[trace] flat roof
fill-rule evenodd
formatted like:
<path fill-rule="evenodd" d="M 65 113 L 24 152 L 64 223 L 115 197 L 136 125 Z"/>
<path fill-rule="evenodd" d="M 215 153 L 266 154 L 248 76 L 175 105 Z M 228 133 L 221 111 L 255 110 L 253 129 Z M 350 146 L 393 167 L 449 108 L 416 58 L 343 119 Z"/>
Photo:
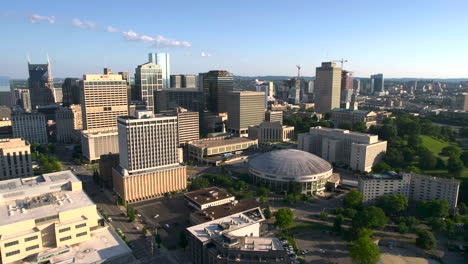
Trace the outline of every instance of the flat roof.
<path fill-rule="evenodd" d="M 192 213 L 191 216 L 196 219 L 201 223 L 203 222 L 207 222 L 227 216 L 233 214 L 242 212 L 251 209 L 255 208 L 260 206 L 260 203 L 256 201 L 256 198 L 247 199 L 241 200 L 236 203 L 232 204 L 230 203 L 212 207 Z"/>
<path fill-rule="evenodd" d="M 86 194 L 83 190 L 71 191 L 71 182 L 79 182 L 79 179 L 70 171 L 61 171 L 28 178 L 7 180 L 0 182 L 0 225 L 4 225 L 57 214 L 61 212 L 72 210 L 88 206 L 94 205 L 94 203 Z"/>
<path fill-rule="evenodd" d="M 27 146 L 29 146 L 29 145 L 26 141 L 21 138 L 9 138 L 5 139 L 0 139 L 0 149 L 6 149 L 19 148 Z M 11 122 L 10 119 L 9 121 Z"/>
<path fill-rule="evenodd" d="M 215 187 L 208 187 L 210 188 L 205 188 L 191 192 L 185 194 L 184 196 L 187 198 L 192 202 L 200 206 L 201 205 L 207 204 L 216 201 L 229 198 L 234 196 L 223 190 L 219 188 Z"/>
<path fill-rule="evenodd" d="M 234 214 L 218 219 L 208 222 L 197 225 L 187 228 L 188 233 L 189 232 L 199 240 L 203 243 L 210 240 L 214 237 L 223 233 L 227 234 L 235 230 L 249 226 L 253 224 L 259 223 L 265 220 L 264 216 L 259 207 L 242 212 Z"/>
<path fill-rule="evenodd" d="M 257 141 L 258 140 L 254 139 L 243 137 L 226 137 L 228 138 L 216 139 L 210 139 L 196 140 L 189 142 L 189 145 L 192 145 L 196 147 L 203 148 L 208 148 L 219 147 L 229 145 L 247 143 L 255 141 Z"/>
<path fill-rule="evenodd" d="M 247 251 L 268 251 L 273 250 L 284 251 L 284 249 L 281 243 L 277 238 L 257 237 L 241 237 L 240 246 L 238 247 L 240 250 Z"/>

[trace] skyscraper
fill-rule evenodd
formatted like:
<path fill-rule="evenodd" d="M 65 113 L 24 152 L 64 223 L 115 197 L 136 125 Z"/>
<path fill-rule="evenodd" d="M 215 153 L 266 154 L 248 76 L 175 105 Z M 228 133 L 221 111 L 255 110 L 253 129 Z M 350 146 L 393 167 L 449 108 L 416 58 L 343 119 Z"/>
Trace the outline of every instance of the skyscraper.
<path fill-rule="evenodd" d="M 227 71 L 219 70 L 215 70 L 207 73 L 203 75 L 203 92 L 205 97 L 205 101 L 207 109 L 215 113 L 227 112 L 226 103 L 225 99 L 228 92 L 233 90 L 233 75 Z"/>
<path fill-rule="evenodd" d="M 121 75 L 97 75 L 89 74 L 84 76 L 81 82 L 80 81 L 83 103 L 82 101 L 83 119 L 83 126 L 85 130 L 100 128 L 111 127 L 115 127 L 117 123 L 117 117 L 128 115 L 127 86 L 127 82 L 123 80 Z"/>
<path fill-rule="evenodd" d="M 322 62 L 322 66 L 316 68 L 316 72 L 315 89 L 316 93 L 315 102 L 315 112 L 321 113 L 330 112 L 332 109 L 340 107 L 341 77 L 341 68 L 336 66 L 336 63 L 332 62 Z"/>
<path fill-rule="evenodd" d="M 119 165 L 113 172 L 114 189 L 122 199 L 128 202 L 134 202 L 161 196 L 166 193 L 182 190 L 186 188 L 186 170 L 185 166 L 180 166 L 179 161 L 177 131 L 177 116 L 156 116 L 150 111 L 141 111 L 136 113 L 136 116 L 127 116 L 118 118 L 119 155 Z"/>
<path fill-rule="evenodd" d="M 173 88 L 196 88 L 197 84 L 197 79 L 196 75 L 171 75 L 170 78 L 170 87 Z"/>
<path fill-rule="evenodd" d="M 345 106 L 344 108 L 348 108 L 351 100 L 351 96 L 352 96 L 354 92 L 353 85 L 353 74 L 352 72 L 343 70 L 342 72 L 341 87 L 341 104 Z"/>
<path fill-rule="evenodd" d="M 29 142 L 34 143 L 47 144 L 48 142 L 46 127 L 47 127 L 46 119 L 44 114 L 35 112 L 33 113 L 17 113 L 12 115 L 12 120 L 13 138 L 23 138 Z"/>
<path fill-rule="evenodd" d="M 371 79 L 373 82 L 373 92 L 375 93 L 379 93 L 384 91 L 384 79 L 383 74 L 380 73 L 380 74 L 371 75 Z"/>
<path fill-rule="evenodd" d="M 138 66 L 135 70 L 135 87 L 137 98 L 135 99 L 145 102 L 148 110 L 154 112 L 155 108 L 154 96 L 154 92 L 162 90 L 162 73 L 160 65 L 150 62 L 143 64 Z"/>
<path fill-rule="evenodd" d="M 161 67 L 162 81 L 162 88 L 165 89 L 170 88 L 170 57 L 168 53 L 149 53 L 149 62 L 155 63 Z"/>
<path fill-rule="evenodd" d="M 63 100 L 63 104 L 64 106 L 68 106 L 74 104 L 80 104 L 80 90 L 79 79 L 75 78 L 66 78 L 63 83 L 62 86 Z"/>
<path fill-rule="evenodd" d="M 28 60 L 29 80 L 28 78 L 30 92 L 31 96 L 31 103 L 33 108 L 39 105 L 46 105 L 55 103 L 54 92 L 54 86 L 49 59 L 47 64 L 31 64 Z"/>
<path fill-rule="evenodd" d="M 20 105 L 26 112 L 30 112 L 32 108 L 31 107 L 30 89 L 16 89 L 14 90 L 15 94 L 14 96 L 16 99 L 15 105 Z"/>
<path fill-rule="evenodd" d="M 242 91 L 232 91 L 227 93 L 226 103 L 227 101 L 228 122 L 227 124 L 228 132 L 238 136 L 248 136 L 248 126 L 258 125 L 264 120 L 265 114 L 265 109 L 264 102 L 265 94 L 264 92 Z"/>

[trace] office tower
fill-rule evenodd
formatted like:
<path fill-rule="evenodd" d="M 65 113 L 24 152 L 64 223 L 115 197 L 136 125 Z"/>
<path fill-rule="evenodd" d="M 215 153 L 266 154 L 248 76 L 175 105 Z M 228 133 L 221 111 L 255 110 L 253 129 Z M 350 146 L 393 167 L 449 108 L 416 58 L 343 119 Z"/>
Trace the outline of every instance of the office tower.
<path fill-rule="evenodd" d="M 117 117 L 128 115 L 127 86 L 127 82 L 123 80 L 121 75 L 99 75 L 89 74 L 84 76 L 83 80 L 80 83 L 82 95 L 83 124 L 83 128 L 87 130 L 97 128 L 116 127 Z"/>
<path fill-rule="evenodd" d="M 227 112 L 225 99 L 228 92 L 233 90 L 233 75 L 226 71 L 219 70 L 215 70 L 207 73 L 203 75 L 203 86 L 202 90 L 204 94 L 205 100 L 206 108 L 212 112 L 216 113 Z"/>
<path fill-rule="evenodd" d="M 62 103 L 63 101 L 63 92 L 62 88 L 54 88 L 54 94 L 55 102 L 58 103 Z"/>
<path fill-rule="evenodd" d="M 188 142 L 192 140 L 199 140 L 199 113 L 195 112 L 187 111 L 187 109 L 181 108 L 177 108 L 176 113 L 177 111 L 178 133 L 178 144 L 179 146 Z"/>
<path fill-rule="evenodd" d="M 34 175 L 32 167 L 31 155 L 30 150 L 30 144 L 23 139 L 19 138 L 8 138 L 6 139 L 0 139 L 0 181 L 16 178 L 21 178 L 30 177 Z"/>
<path fill-rule="evenodd" d="M 156 113 L 169 110 L 174 110 L 178 107 L 186 108 L 191 111 L 202 111 L 204 107 L 204 101 L 203 92 L 202 92 L 195 88 L 187 88 L 183 89 L 175 88 L 169 89 L 164 89 L 160 91 L 155 91 L 154 95 L 155 105 L 155 111 Z"/>
<path fill-rule="evenodd" d="M 119 72 L 117 73 L 123 77 L 121 78 L 127 82 L 127 85 L 130 85 L 131 81 L 130 77 L 129 72 Z"/>
<path fill-rule="evenodd" d="M 354 79 L 353 82 L 353 87 L 355 91 L 355 94 L 359 94 L 361 91 L 361 80 L 359 79 Z"/>
<path fill-rule="evenodd" d="M 2 239 L 0 246 L 3 264 L 14 263 L 61 263 L 65 262 L 86 263 L 135 263 L 135 259 L 132 255 L 131 251 L 116 234 L 103 225 L 102 218 L 97 212 L 96 205 L 83 190 L 81 181 L 69 170 L 21 179 L 15 179 L 0 181 L 0 212 L 2 216 L 0 220 L 0 235 Z"/>
<path fill-rule="evenodd" d="M 374 74 L 376 75 L 371 75 L 371 82 L 373 82 L 373 92 L 375 93 L 379 93 L 384 91 L 384 79 L 383 74 Z"/>
<path fill-rule="evenodd" d="M 232 91 L 227 94 L 226 100 L 227 104 L 228 120 L 227 124 L 228 132 L 238 136 L 248 136 L 248 126 L 258 125 L 263 121 L 265 116 L 264 97 L 265 96 L 264 92 L 240 91 Z"/>
<path fill-rule="evenodd" d="M 23 111 L 30 112 L 31 110 L 31 104 L 30 93 L 29 89 L 15 89 L 14 91 L 16 100 L 15 105 L 19 105 L 25 110 Z"/>
<path fill-rule="evenodd" d="M 92 161 L 99 160 L 102 155 L 119 153 L 118 138 L 118 134 L 116 126 L 113 127 L 99 128 L 81 131 L 81 138 L 82 154 L 87 160 Z"/>
<path fill-rule="evenodd" d="M 196 88 L 197 84 L 197 76 L 195 75 L 171 75 L 170 78 L 170 87 L 173 88 Z"/>
<path fill-rule="evenodd" d="M 134 202 L 159 197 L 166 193 L 182 190 L 186 188 L 186 167 L 179 164 L 179 152 L 177 146 L 177 116 L 156 116 L 150 111 L 137 112 L 136 116 L 127 116 L 118 118 L 119 157 L 119 166 L 113 172 L 113 177 L 114 189 L 122 199 L 128 202 Z"/>
<path fill-rule="evenodd" d="M 14 103 L 14 95 L 10 87 L 10 81 L 9 77 L 5 76 L 0 76 L 0 105 L 11 107 Z"/>
<path fill-rule="evenodd" d="M 134 96 L 135 92 L 132 88 L 133 87 L 132 84 L 129 72 L 119 72 L 117 73 L 123 77 L 121 78 L 127 82 L 127 96 L 128 102 L 132 102 L 130 101 L 135 100 L 136 96 Z"/>
<path fill-rule="evenodd" d="M 111 75 L 112 73 L 112 69 L 107 67 L 105 68 L 104 69 L 104 74 L 107 75 Z"/>
<path fill-rule="evenodd" d="M 135 89 L 137 97 L 137 100 L 145 102 L 147 109 L 154 112 L 155 105 L 154 98 L 154 92 L 162 89 L 162 76 L 161 67 L 153 63 L 149 62 L 138 66 L 135 70 Z"/>
<path fill-rule="evenodd" d="M 315 91 L 316 89 L 315 102 L 315 111 L 319 113 L 323 113 L 330 112 L 332 109 L 340 107 L 341 83 L 341 68 L 336 66 L 336 62 L 322 62 L 322 66 L 316 68 Z"/>
<path fill-rule="evenodd" d="M 66 78 L 63 83 L 62 86 L 63 100 L 63 104 L 64 106 L 68 106 L 74 104 L 79 104 L 81 103 L 80 99 L 81 95 L 80 89 L 81 89 L 79 82 L 79 79 L 75 78 Z"/>
<path fill-rule="evenodd" d="M 170 57 L 168 53 L 149 53 L 149 62 L 151 62 L 160 66 L 161 70 L 162 78 L 162 88 L 165 89 L 170 88 Z"/>
<path fill-rule="evenodd" d="M 341 91 L 346 90 L 353 90 L 353 73 L 349 71 L 344 70 L 342 71 L 341 86 Z"/>
<path fill-rule="evenodd" d="M 82 113 L 80 105 L 72 105 L 68 107 L 62 107 L 55 112 L 56 118 L 55 117 L 56 123 L 56 136 L 58 142 L 65 143 L 78 142 L 80 138 L 79 131 L 83 129 L 82 122 Z"/>
<path fill-rule="evenodd" d="M 35 143 L 46 144 L 48 143 L 46 128 L 47 124 L 46 122 L 45 115 L 40 113 L 16 113 L 12 115 L 12 120 L 13 138 L 22 138 L 26 140 L 31 143 Z"/>
<path fill-rule="evenodd" d="M 468 111 L 468 93 L 460 93 L 462 94 L 457 94 L 455 98 L 455 105 L 457 109 L 465 111 Z"/>
<path fill-rule="evenodd" d="M 280 124 L 283 124 L 283 111 L 275 111 L 267 110 L 265 113 L 265 121 L 272 122 L 280 122 Z"/>
<path fill-rule="evenodd" d="M 39 105 L 46 105 L 55 103 L 54 92 L 54 86 L 50 62 L 46 64 L 32 64 L 28 61 L 29 78 L 28 81 L 29 88 L 31 95 L 31 103 L 33 108 Z"/>

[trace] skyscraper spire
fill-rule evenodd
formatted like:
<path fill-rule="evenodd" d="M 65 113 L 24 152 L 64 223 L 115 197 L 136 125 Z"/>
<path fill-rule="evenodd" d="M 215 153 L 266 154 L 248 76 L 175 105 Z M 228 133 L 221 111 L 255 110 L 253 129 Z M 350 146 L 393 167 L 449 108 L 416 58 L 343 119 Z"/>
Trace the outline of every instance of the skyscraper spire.
<path fill-rule="evenodd" d="M 29 65 L 31 63 L 29 53 L 27 56 L 28 62 Z"/>
<path fill-rule="evenodd" d="M 47 56 L 47 64 L 50 64 L 50 59 L 48 53 Z"/>

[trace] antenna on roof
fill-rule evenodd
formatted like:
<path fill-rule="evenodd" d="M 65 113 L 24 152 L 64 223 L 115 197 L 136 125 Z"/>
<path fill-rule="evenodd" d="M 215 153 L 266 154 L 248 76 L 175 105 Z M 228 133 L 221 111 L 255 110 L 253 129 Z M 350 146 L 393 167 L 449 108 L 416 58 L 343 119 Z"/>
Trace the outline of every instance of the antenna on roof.
<path fill-rule="evenodd" d="M 27 56 L 28 62 L 29 65 L 31 63 L 29 53 Z"/>

